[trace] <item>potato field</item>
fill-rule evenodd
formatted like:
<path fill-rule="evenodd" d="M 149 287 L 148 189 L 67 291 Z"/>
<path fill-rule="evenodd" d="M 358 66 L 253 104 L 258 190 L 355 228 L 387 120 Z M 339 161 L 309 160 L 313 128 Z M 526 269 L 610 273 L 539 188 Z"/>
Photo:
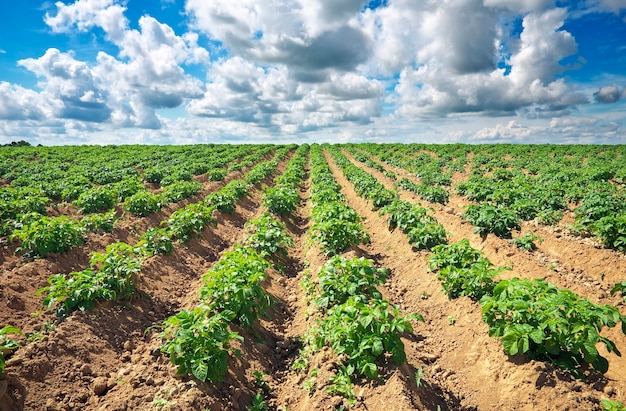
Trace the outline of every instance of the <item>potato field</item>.
<path fill-rule="evenodd" d="M 626 146 L 361 144 L 245 145 L 210 144 L 181 146 L 0 147 L 0 411 L 15 410 L 495 410 L 625 410 L 626 390 L 626 308 Z"/>

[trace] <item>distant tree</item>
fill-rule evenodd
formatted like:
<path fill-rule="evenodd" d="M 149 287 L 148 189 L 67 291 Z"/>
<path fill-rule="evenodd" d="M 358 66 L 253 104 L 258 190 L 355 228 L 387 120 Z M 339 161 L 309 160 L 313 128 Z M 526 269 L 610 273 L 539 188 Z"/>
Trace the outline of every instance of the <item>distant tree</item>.
<path fill-rule="evenodd" d="M 16 142 L 14 141 L 8 144 L 6 144 L 0 145 L 1 146 L 9 146 L 13 147 L 26 146 L 30 146 L 32 145 L 28 142 L 24 140 L 21 140 Z"/>

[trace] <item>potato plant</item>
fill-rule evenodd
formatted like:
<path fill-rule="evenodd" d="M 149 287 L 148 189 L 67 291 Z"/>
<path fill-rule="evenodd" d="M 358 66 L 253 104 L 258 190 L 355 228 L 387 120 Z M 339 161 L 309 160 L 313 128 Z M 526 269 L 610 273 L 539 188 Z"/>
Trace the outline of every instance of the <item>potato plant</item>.
<path fill-rule="evenodd" d="M 486 296 L 481 300 L 483 320 L 489 325 L 489 336 L 501 337 L 505 353 L 511 355 L 526 354 L 533 358 L 546 359 L 580 376 L 585 366 L 589 365 L 604 374 L 608 369 L 608 360 L 600 354 L 596 347 L 597 343 L 603 343 L 607 351 L 621 356 L 620 352 L 612 341 L 600 334 L 604 327 L 615 327 L 621 320 L 622 332 L 626 334 L 626 317 L 622 315 L 616 307 L 608 305 L 597 305 L 567 289 L 560 289 L 544 280 L 540 279 L 533 280 L 514 278 L 501 281 L 494 287 L 493 296 Z"/>
<path fill-rule="evenodd" d="M 275 219 L 270 213 L 266 212 L 259 217 L 245 223 L 245 227 L 248 233 L 250 233 L 244 241 L 244 245 L 253 249 L 264 258 L 267 258 L 277 254 L 287 255 L 287 247 L 292 247 L 294 244 L 292 237 L 285 231 L 285 225 L 280 221 Z"/>
<path fill-rule="evenodd" d="M 511 231 L 519 229 L 521 220 L 514 211 L 502 206 L 495 206 L 489 203 L 483 203 L 476 205 L 472 204 L 468 206 L 462 217 L 476 227 L 474 232 L 485 237 L 488 233 L 492 233 L 501 238 L 511 238 L 512 234 Z"/>
<path fill-rule="evenodd" d="M 0 376 L 3 374 L 5 366 L 5 355 L 12 351 L 16 349 L 20 346 L 14 339 L 10 338 L 11 335 L 22 335 L 22 332 L 18 328 L 8 325 L 0 329 Z"/>
<path fill-rule="evenodd" d="M 18 250 L 28 255 L 45 256 L 50 253 L 59 253 L 84 242 L 84 230 L 80 223 L 66 216 L 50 217 L 34 214 L 32 219 L 28 218 L 21 228 L 15 230 L 8 238 L 12 241 L 19 238 L 21 244 Z"/>
<path fill-rule="evenodd" d="M 236 245 L 232 251 L 226 252 L 210 271 L 203 276 L 203 285 L 200 291 L 201 299 L 211 311 L 223 314 L 229 321 L 235 320 L 243 326 L 250 327 L 255 319 L 264 312 L 271 302 L 270 297 L 260 285 L 266 278 L 266 270 L 271 264 L 253 249 Z"/>
<path fill-rule="evenodd" d="M 84 270 L 72 272 L 68 274 L 58 274 L 51 276 L 48 280 L 49 285 L 40 289 L 37 294 L 45 294 L 43 302 L 44 307 L 48 309 L 55 308 L 58 316 L 64 318 L 76 310 L 87 310 L 92 308 L 96 301 L 103 300 L 117 300 L 129 297 L 134 289 L 133 275 L 140 271 L 144 255 L 141 248 L 132 246 L 126 243 L 120 242 L 107 245 L 105 253 L 93 253 L 90 262 L 90 267 Z"/>
<path fill-rule="evenodd" d="M 213 384 L 222 381 L 228 369 L 228 358 L 230 354 L 239 355 L 238 351 L 231 347 L 231 341 L 243 338 L 228 328 L 228 320 L 221 314 L 216 314 L 208 307 L 201 305 L 192 310 L 183 310 L 165 320 L 159 335 L 162 341 L 160 350 L 168 355 L 172 363 L 177 366 L 177 374 L 191 374 L 200 381 Z"/>
<path fill-rule="evenodd" d="M 430 270 L 438 270 L 437 277 L 441 282 L 443 289 L 450 299 L 466 296 L 476 301 L 480 300 L 484 295 L 491 295 L 494 285 L 494 278 L 509 267 L 496 267 L 479 251 L 471 247 L 467 238 L 458 242 L 447 245 L 439 245 L 433 248 L 433 252 L 429 258 Z"/>

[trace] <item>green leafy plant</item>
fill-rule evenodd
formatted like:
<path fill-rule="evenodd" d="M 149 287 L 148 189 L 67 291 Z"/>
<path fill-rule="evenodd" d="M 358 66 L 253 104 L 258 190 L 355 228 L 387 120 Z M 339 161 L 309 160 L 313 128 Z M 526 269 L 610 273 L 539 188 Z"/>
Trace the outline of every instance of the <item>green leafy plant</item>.
<path fill-rule="evenodd" d="M 619 214 L 602 217 L 592 225 L 592 232 L 601 239 L 605 247 L 621 251 L 626 253 L 626 213 Z"/>
<path fill-rule="evenodd" d="M 325 263 L 318 273 L 318 296 L 315 301 L 318 306 L 326 309 L 335 305 L 344 303 L 350 296 L 361 295 L 380 299 L 383 295 L 376 289 L 376 285 L 384 283 L 388 275 L 388 271 L 383 268 L 377 268 L 373 266 L 373 261 L 365 258 L 358 258 L 346 259 L 339 256 L 334 256 Z"/>
<path fill-rule="evenodd" d="M 347 399 L 349 405 L 354 405 L 357 400 L 353 389 L 353 385 L 351 375 L 355 374 L 355 368 L 351 365 L 342 365 L 335 375 L 331 376 L 330 379 L 331 384 L 326 389 L 326 391 L 332 394 L 341 396 Z"/>
<path fill-rule="evenodd" d="M 406 360 L 404 345 L 400 338 L 402 333 L 412 331 L 411 319 L 424 321 L 421 315 L 402 316 L 397 307 L 391 307 L 386 300 L 373 299 L 368 301 L 362 296 L 351 296 L 342 304 L 335 305 L 326 311 L 326 316 L 318 322 L 318 326 L 313 332 L 313 349 L 318 350 L 327 345 L 340 356 L 345 354 L 347 358 L 347 365 L 354 367 L 354 373 L 375 379 L 378 375 L 377 359 L 384 357 L 384 353 L 389 353 L 395 364 L 400 365 Z"/>
<path fill-rule="evenodd" d="M 257 393 L 253 398 L 253 399 L 252 403 L 246 408 L 250 411 L 265 411 L 269 410 L 269 406 L 266 404 L 263 396 L 261 393 Z"/>
<path fill-rule="evenodd" d="M 146 190 L 142 190 L 132 195 L 124 200 L 123 207 L 125 211 L 129 212 L 135 216 L 142 217 L 146 216 L 161 209 L 163 205 L 161 196 L 153 194 Z"/>
<path fill-rule="evenodd" d="M 84 231 L 80 223 L 73 220 L 66 216 L 53 217 L 41 216 L 26 222 L 23 227 L 13 231 L 9 238 L 12 241 L 17 238 L 21 241 L 21 245 L 18 251 L 22 251 L 29 255 L 33 254 L 41 256 L 45 256 L 50 253 L 59 253 L 84 242 L 83 235 Z"/>
<path fill-rule="evenodd" d="M 115 210 L 111 210 L 111 211 L 103 213 L 95 213 L 84 217 L 80 220 L 80 224 L 85 231 L 94 232 L 100 230 L 107 232 L 112 232 L 116 221 L 116 217 Z"/>
<path fill-rule="evenodd" d="M 433 248 L 433 252 L 429 258 L 430 270 L 438 270 L 437 277 L 441 282 L 444 290 L 449 298 L 453 299 L 462 296 L 466 296 L 475 300 L 480 300 L 483 296 L 491 294 L 495 284 L 493 279 L 503 271 L 510 269 L 506 267 L 495 267 L 480 251 L 473 248 L 466 238 L 458 242 L 448 245 L 439 245 Z"/>
<path fill-rule="evenodd" d="M 115 206 L 117 202 L 117 194 L 107 186 L 97 186 L 83 192 L 79 196 L 73 203 L 78 208 L 80 213 L 87 214 L 105 210 L 109 210 Z"/>
<path fill-rule="evenodd" d="M 579 370 L 587 364 L 604 374 L 608 369 L 608 361 L 598 352 L 596 345 L 602 341 L 609 353 L 613 352 L 620 356 L 620 352 L 612 341 L 600 334 L 604 327 L 614 327 L 618 322 L 622 321 L 622 330 L 626 335 L 626 317 L 622 316 L 616 307 L 607 305 L 597 305 L 567 289 L 559 289 L 554 285 L 540 279 L 534 280 L 514 278 L 501 281 L 494 287 L 493 296 L 487 296 L 481 300 L 483 320 L 489 325 L 489 336 L 501 337 L 505 353 L 511 355 L 524 353 L 534 358 L 547 359 L 579 376 Z"/>
<path fill-rule="evenodd" d="M 200 291 L 202 301 L 206 302 L 207 306 L 215 312 L 222 313 L 226 318 L 235 319 L 243 326 L 250 327 L 255 319 L 270 305 L 271 299 L 260 283 L 266 279 L 265 271 L 271 264 L 253 249 L 236 245 L 232 251 L 226 252 L 223 256 L 203 278 L 204 284 Z"/>
<path fill-rule="evenodd" d="M 424 385 L 424 381 L 423 383 L 422 379 L 424 376 L 424 367 L 422 366 L 420 366 L 416 371 L 414 378 L 414 379 L 416 383 L 417 387 L 423 387 Z"/>
<path fill-rule="evenodd" d="M 245 227 L 250 234 L 244 242 L 244 245 L 252 248 L 264 257 L 268 257 L 279 253 L 287 255 L 287 247 L 292 247 L 294 244 L 292 237 L 286 232 L 284 223 L 277 220 L 270 214 L 266 212 L 259 217 L 245 223 Z"/>
<path fill-rule="evenodd" d="M 235 211 L 236 207 L 235 202 L 247 194 L 248 188 L 245 183 L 239 180 L 233 180 L 220 190 L 209 194 L 205 199 L 205 203 L 224 213 L 231 213 Z"/>
<path fill-rule="evenodd" d="M 622 403 L 617 401 L 613 401 L 608 399 L 602 399 L 601 401 L 602 411 L 626 411 L 626 406 Z"/>
<path fill-rule="evenodd" d="M 339 202 L 330 202 L 321 204 L 313 208 L 313 216 L 314 222 L 311 228 L 312 233 L 312 237 L 315 241 L 319 242 L 322 248 L 327 255 L 335 255 L 349 248 L 350 246 L 369 242 L 369 237 L 361 223 L 361 218 L 351 207 Z"/>
<path fill-rule="evenodd" d="M 438 272 L 437 277 L 441 282 L 443 289 L 451 300 L 462 296 L 466 296 L 477 301 L 486 295 L 490 295 L 495 285 L 493 279 L 503 271 L 509 268 L 505 267 L 494 268 L 493 264 L 485 258 L 481 258 L 480 260 L 468 267 L 445 266 Z"/>
<path fill-rule="evenodd" d="M 469 268 L 483 257 L 481 252 L 471 246 L 468 239 L 464 238 L 458 242 L 446 245 L 439 245 L 433 248 L 431 256 L 429 258 L 429 265 L 431 270 L 435 270 L 440 269 L 446 266 L 453 266 L 461 268 Z"/>
<path fill-rule="evenodd" d="M 172 241 L 172 235 L 168 228 L 158 228 L 150 227 L 142 236 L 142 241 L 141 245 L 143 245 L 149 255 L 159 254 L 164 255 L 170 254 L 174 248 Z"/>
<path fill-rule="evenodd" d="M 191 181 L 178 181 L 171 184 L 163 188 L 163 192 L 161 193 L 162 201 L 169 203 L 173 203 L 178 202 L 191 197 L 199 193 L 202 188 L 202 184 L 197 181 L 193 180 Z"/>
<path fill-rule="evenodd" d="M 169 229 L 174 238 L 184 241 L 188 241 L 192 234 L 199 235 L 206 226 L 216 222 L 213 216 L 214 207 L 206 205 L 203 202 L 188 204 L 187 206 L 174 212 L 167 221 Z"/>
<path fill-rule="evenodd" d="M 228 359 L 230 352 L 239 355 L 237 350 L 231 347 L 231 341 L 244 339 L 228 328 L 228 320 L 220 314 L 215 313 L 208 307 L 202 305 L 192 310 L 183 310 L 165 320 L 162 331 L 158 336 L 163 340 L 159 350 L 169 355 L 171 362 L 176 365 L 178 374 L 191 374 L 200 381 L 212 383 L 223 381 L 223 377 L 228 369 Z"/>
<path fill-rule="evenodd" d="M 20 346 L 15 340 L 8 337 L 11 335 L 22 335 L 22 332 L 18 328 L 8 325 L 0 329 L 0 375 L 2 375 L 4 371 L 5 365 L 5 355 L 12 351 L 16 349 Z"/>
<path fill-rule="evenodd" d="M 510 242 L 515 245 L 520 249 L 531 251 L 536 249 L 535 241 L 544 241 L 533 233 L 527 233 L 523 235 L 523 236 L 511 239 Z"/>
<path fill-rule="evenodd" d="M 448 235 L 443 226 L 437 222 L 432 221 L 430 222 L 420 222 L 410 229 L 407 233 L 409 239 L 409 243 L 417 250 L 427 249 L 431 249 L 435 246 L 442 244 L 446 244 L 447 242 Z"/>
<path fill-rule="evenodd" d="M 475 232 L 482 236 L 486 236 L 490 232 L 501 238 L 511 238 L 511 231 L 520 228 L 520 218 L 514 211 L 502 206 L 495 206 L 489 203 L 482 203 L 478 205 L 472 204 L 468 206 L 462 217 L 476 227 Z"/>
<path fill-rule="evenodd" d="M 68 274 L 58 274 L 51 276 L 48 280 L 49 285 L 38 290 L 37 294 L 46 294 L 43 303 L 45 308 L 55 307 L 58 317 L 65 317 L 75 310 L 86 310 L 91 309 L 97 300 L 117 300 L 129 297 L 135 288 L 132 276 L 140 271 L 143 254 L 141 249 L 122 242 L 107 245 L 105 253 L 93 253 L 90 260 L 90 267 L 82 271 L 72 272 Z"/>
<path fill-rule="evenodd" d="M 207 171 L 207 177 L 209 181 L 220 181 L 224 180 L 225 176 L 227 175 L 228 171 L 223 169 L 212 169 Z"/>
<path fill-rule="evenodd" d="M 270 187 L 265 190 L 263 200 L 265 205 L 270 212 L 280 215 L 288 215 L 296 211 L 300 202 L 300 198 L 297 190 L 293 187 L 283 185 L 279 185 L 274 187 Z"/>
<path fill-rule="evenodd" d="M 626 301 L 626 281 L 621 281 L 623 282 L 619 282 L 614 285 L 610 292 L 612 296 L 618 292 L 620 292 L 625 301 Z"/>

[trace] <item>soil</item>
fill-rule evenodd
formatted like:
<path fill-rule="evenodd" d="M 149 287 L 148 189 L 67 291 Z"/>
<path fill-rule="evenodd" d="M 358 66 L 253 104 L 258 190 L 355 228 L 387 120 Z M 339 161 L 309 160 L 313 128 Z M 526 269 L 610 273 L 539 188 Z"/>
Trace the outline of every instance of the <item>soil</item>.
<path fill-rule="evenodd" d="M 308 373 L 290 369 L 301 347 L 300 338 L 315 322 L 300 282 L 305 275 L 314 276 L 327 259 L 307 236 L 311 209 L 308 179 L 301 189 L 302 204 L 296 215 L 282 218 L 296 245 L 268 273 L 265 288 L 275 300 L 266 318 L 260 319 L 250 330 L 232 326 L 245 339 L 236 345 L 242 356 L 231 356 L 225 381 L 211 385 L 175 373 L 175 368 L 159 350 L 159 325 L 169 316 L 197 304 L 201 277 L 227 251 L 246 237 L 245 222 L 263 213 L 262 192 L 257 188 L 239 202 L 234 213 L 218 215 L 218 226 L 206 228 L 200 237 L 177 245 L 172 255 L 149 257 L 135 279 L 137 291 L 131 301 L 100 303 L 91 311 L 75 313 L 62 322 L 40 309 L 42 297 L 35 294 L 51 275 L 86 268 L 90 251 L 100 251 L 112 241 L 135 241 L 146 228 L 157 225 L 176 208 L 141 219 L 126 219 L 110 234 L 94 234 L 85 245 L 65 253 L 30 261 L 14 256 L 8 248 L 0 258 L 0 324 L 13 324 L 31 336 L 19 339 L 23 347 L 8 355 L 5 373 L 6 393 L 0 396 L 0 410 L 247 410 L 257 392 L 262 394 L 270 410 L 299 410 L 336 409 L 348 405 L 345 399 L 328 393 L 329 378 L 337 368 L 337 357 L 328 349 L 312 356 Z M 346 251 L 344 257 L 363 256 L 390 270 L 388 281 L 380 287 L 384 297 L 401 308 L 402 314 L 421 313 L 426 321 L 413 323 L 414 331 L 403 336 L 408 361 L 400 367 L 386 364 L 378 381 L 353 380 L 358 400 L 353 410 L 600 410 L 602 398 L 626 402 L 626 360 L 608 353 L 610 368 L 606 374 L 591 373 L 581 381 L 547 363 L 504 354 L 499 340 L 488 336 L 488 326 L 482 321 L 480 305 L 465 297 L 449 301 L 434 274 L 428 270 L 428 251 L 414 251 L 402 231 L 388 231 L 386 219 L 371 209 L 372 205 L 358 196 L 328 155 L 327 160 L 349 203 L 363 218 L 372 242 Z M 447 206 L 428 203 L 403 190 L 400 198 L 425 205 L 450 234 L 450 242 L 465 238 L 495 264 L 512 267 L 501 277 L 543 278 L 602 304 L 617 305 L 625 314 L 624 301 L 608 292 L 616 281 L 622 281 L 626 266 L 625 256 L 569 234 L 565 224 L 557 228 L 525 223 L 520 233 L 532 231 L 543 239 L 535 252 L 521 251 L 505 240 L 489 235 L 482 239 L 460 216 L 469 201 L 453 194 Z M 614 329 L 605 333 L 623 352 L 626 348 L 626 337 Z M 354 161 L 391 189 L 394 182 L 375 170 Z M 402 177 L 418 180 L 405 171 L 382 164 Z M 205 182 L 205 192 L 217 189 L 221 184 Z M 271 178 L 261 184 L 272 185 Z M 461 172 L 454 179 L 464 179 Z M 318 368 L 317 376 L 309 371 Z"/>

